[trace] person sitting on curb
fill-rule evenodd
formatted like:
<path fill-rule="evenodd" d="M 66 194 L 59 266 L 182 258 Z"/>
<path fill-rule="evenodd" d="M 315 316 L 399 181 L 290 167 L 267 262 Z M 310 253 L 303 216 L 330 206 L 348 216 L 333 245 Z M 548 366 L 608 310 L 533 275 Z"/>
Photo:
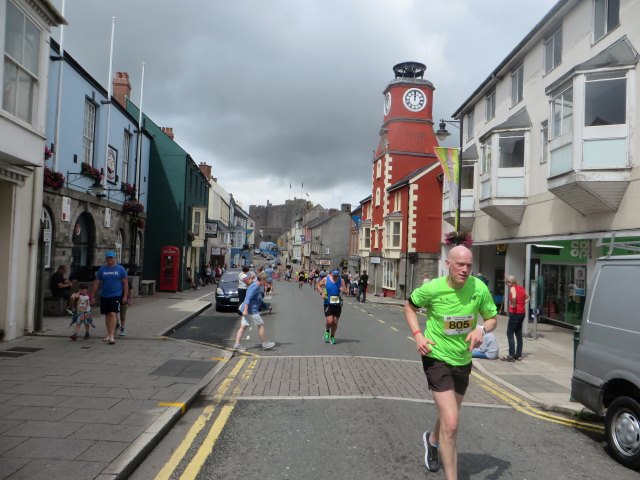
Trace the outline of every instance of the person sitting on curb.
<path fill-rule="evenodd" d="M 492 360 L 497 359 L 499 355 L 499 346 L 497 340 L 495 336 L 492 332 L 487 332 L 483 338 L 482 344 L 476 348 L 472 349 L 472 357 L 475 358 L 489 359 Z"/>

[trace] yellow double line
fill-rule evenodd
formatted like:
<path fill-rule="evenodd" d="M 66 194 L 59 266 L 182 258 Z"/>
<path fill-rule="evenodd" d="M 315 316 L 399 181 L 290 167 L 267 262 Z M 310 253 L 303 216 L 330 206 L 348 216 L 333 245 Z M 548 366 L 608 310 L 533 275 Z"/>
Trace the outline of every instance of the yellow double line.
<path fill-rule="evenodd" d="M 238 362 L 228 376 L 222 381 L 215 394 L 212 403 L 205 408 L 200 416 L 192 426 L 186 436 L 167 462 L 156 476 L 155 480 L 168 480 L 190 449 L 199 433 L 203 430 L 211 418 L 217 406 L 221 403 L 224 396 L 244 366 L 248 357 L 240 357 Z M 201 445 L 179 479 L 192 479 L 196 477 L 213 448 L 236 404 L 236 398 L 241 389 L 237 385 L 233 391 L 231 399 L 227 404 L 222 406 L 218 415 Z M 241 379 L 248 378 L 257 361 L 255 358 Z"/>
<path fill-rule="evenodd" d="M 571 419 L 540 410 L 532 406 L 525 400 L 509 392 L 483 376 L 472 370 L 471 374 L 474 378 L 481 382 L 481 387 L 518 411 L 530 416 L 562 425 L 594 432 L 602 433 L 604 430 L 601 425 L 594 423 Z"/>

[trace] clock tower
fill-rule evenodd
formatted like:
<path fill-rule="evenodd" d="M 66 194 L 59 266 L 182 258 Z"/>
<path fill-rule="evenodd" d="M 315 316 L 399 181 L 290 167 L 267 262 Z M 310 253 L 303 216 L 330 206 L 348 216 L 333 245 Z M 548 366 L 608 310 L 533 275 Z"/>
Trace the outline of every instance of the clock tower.
<path fill-rule="evenodd" d="M 402 62 L 393 67 L 395 77 L 383 91 L 383 122 L 380 131 L 380 138 L 373 159 L 371 196 L 361 201 L 362 213 L 360 235 L 364 240 L 361 255 L 370 275 L 369 284 L 380 285 L 384 294 L 404 298 L 420 283 L 424 275 L 433 278 L 438 275 L 438 265 L 441 242 L 442 220 L 442 181 L 438 178 L 443 171 L 433 150 L 438 144 L 433 127 L 432 112 L 434 85 L 423 77 L 427 66 L 418 62 Z"/>

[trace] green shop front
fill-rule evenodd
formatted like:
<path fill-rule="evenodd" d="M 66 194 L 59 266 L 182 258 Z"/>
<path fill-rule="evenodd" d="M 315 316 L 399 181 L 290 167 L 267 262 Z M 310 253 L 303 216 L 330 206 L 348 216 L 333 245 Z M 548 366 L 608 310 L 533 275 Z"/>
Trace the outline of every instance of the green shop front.
<path fill-rule="evenodd" d="M 543 242 L 539 253 L 532 255 L 532 262 L 535 266 L 531 273 L 537 272 L 537 278 L 532 279 L 532 287 L 531 291 L 539 308 L 539 314 L 541 318 L 569 325 L 580 325 L 588 289 L 587 278 L 587 268 L 590 252 L 593 251 L 594 258 L 609 254 L 609 239 L 605 238 L 600 242 L 596 239 L 567 240 Z M 623 255 L 631 253 L 626 250 L 613 249 L 612 255 Z M 640 237 L 619 238 L 615 241 L 639 241 Z M 594 246 L 599 242 L 602 246 L 598 248 L 591 248 L 592 241 Z"/>

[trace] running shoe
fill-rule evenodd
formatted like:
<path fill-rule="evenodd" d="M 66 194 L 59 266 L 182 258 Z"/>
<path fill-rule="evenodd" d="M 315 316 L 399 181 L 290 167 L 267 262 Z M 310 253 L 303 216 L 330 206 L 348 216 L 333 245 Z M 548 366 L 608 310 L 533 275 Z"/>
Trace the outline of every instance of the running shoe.
<path fill-rule="evenodd" d="M 74 315 L 75 315 L 74 311 L 70 308 L 66 308 L 66 313 L 73 316 Z"/>
<path fill-rule="evenodd" d="M 336 344 L 336 340 L 334 336 L 331 336 L 330 338 L 330 342 L 333 346 L 334 345 Z"/>
<path fill-rule="evenodd" d="M 440 468 L 440 463 L 438 453 L 438 447 L 431 444 L 429 440 L 430 435 L 429 431 L 423 433 L 423 441 L 425 448 L 425 464 L 427 468 L 430 472 L 437 472 Z"/>
<path fill-rule="evenodd" d="M 72 341 L 76 341 L 77 339 L 77 334 L 75 333 L 71 335 L 70 338 Z"/>
<path fill-rule="evenodd" d="M 233 350 L 237 351 L 241 351 L 242 352 L 246 351 L 246 348 L 244 347 L 240 344 L 235 344 L 233 348 Z"/>
<path fill-rule="evenodd" d="M 324 334 L 324 341 L 325 343 L 329 343 L 330 339 L 330 333 L 329 331 L 325 331 Z"/>
<path fill-rule="evenodd" d="M 264 342 L 266 343 L 262 343 L 262 347 L 265 351 L 266 350 L 273 348 L 276 345 L 275 342 Z"/>
<path fill-rule="evenodd" d="M 125 330 L 124 328 L 120 328 L 119 336 L 120 336 L 124 337 L 125 335 Z"/>

